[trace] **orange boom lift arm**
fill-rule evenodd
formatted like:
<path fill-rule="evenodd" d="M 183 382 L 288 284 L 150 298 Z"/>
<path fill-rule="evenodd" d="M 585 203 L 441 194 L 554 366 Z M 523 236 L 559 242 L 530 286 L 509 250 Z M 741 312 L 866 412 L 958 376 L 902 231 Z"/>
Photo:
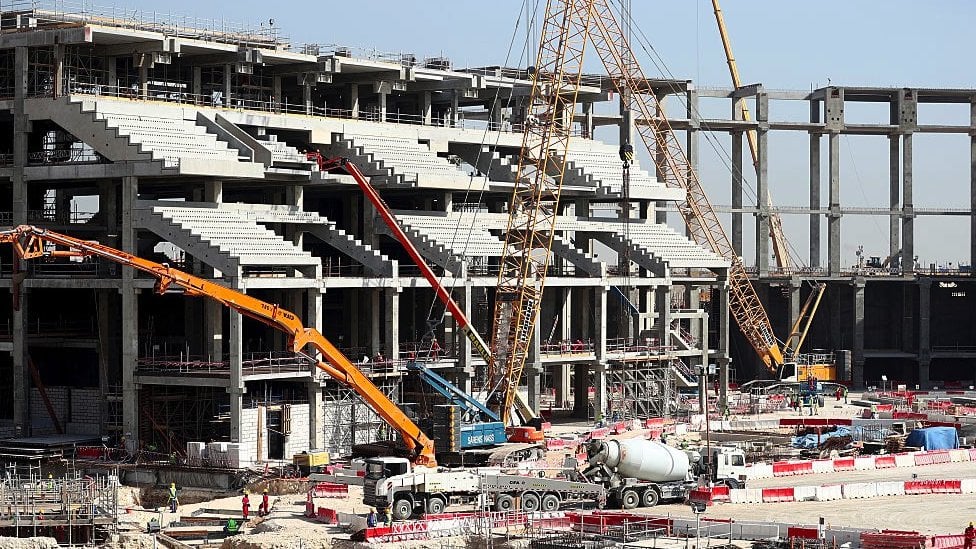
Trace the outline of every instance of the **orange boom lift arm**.
<path fill-rule="evenodd" d="M 25 260 L 47 257 L 100 257 L 145 272 L 157 278 L 155 292 L 162 294 L 172 286 L 181 288 L 186 295 L 209 298 L 235 311 L 280 330 L 288 336 L 289 346 L 294 352 L 301 353 L 306 346 L 312 346 L 326 361 L 316 360 L 317 367 L 356 393 L 385 421 L 400 434 L 416 465 L 435 466 L 434 444 L 409 417 L 377 387 L 321 333 L 312 328 L 306 328 L 295 314 L 274 304 L 267 303 L 241 292 L 153 261 L 146 260 L 96 242 L 87 241 L 28 225 L 22 225 L 10 230 L 0 232 L 0 242 L 11 244 L 17 256 Z"/>

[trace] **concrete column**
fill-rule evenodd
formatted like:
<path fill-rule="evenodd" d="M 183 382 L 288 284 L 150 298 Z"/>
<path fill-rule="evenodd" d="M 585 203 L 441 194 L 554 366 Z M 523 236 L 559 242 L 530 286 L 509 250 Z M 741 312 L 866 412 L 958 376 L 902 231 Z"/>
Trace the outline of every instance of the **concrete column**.
<path fill-rule="evenodd" d="M 233 67 L 229 64 L 224 64 L 223 73 L 224 81 L 223 85 L 224 89 L 224 105 L 227 107 L 233 107 L 232 100 Z"/>
<path fill-rule="evenodd" d="M 57 98 L 65 93 L 64 86 L 64 58 L 65 46 L 62 44 L 55 44 L 53 52 L 53 97 Z"/>
<path fill-rule="evenodd" d="M 686 95 L 687 117 L 689 121 L 689 126 L 686 132 L 686 152 L 688 161 L 690 165 L 697 173 L 699 155 L 698 151 L 700 122 L 699 103 L 699 98 L 697 90 L 692 84 L 688 84 Z"/>
<path fill-rule="evenodd" d="M 582 110 L 584 117 L 582 131 L 582 137 L 592 139 L 593 137 L 594 122 L 593 101 L 587 101 L 582 103 Z"/>
<path fill-rule="evenodd" d="M 659 182 L 663 184 L 666 180 L 665 168 L 668 164 L 666 160 L 664 150 L 660 149 L 655 157 L 656 169 L 655 174 Z M 661 224 L 667 224 L 667 207 L 670 205 L 665 201 L 657 201 L 655 208 L 655 222 Z M 667 116 L 666 109 L 667 93 L 661 93 L 656 95 L 657 99 L 657 108 L 655 114 L 659 119 L 663 119 Z"/>
<path fill-rule="evenodd" d="M 573 377 L 572 381 L 574 397 L 572 416 L 578 418 L 587 418 L 589 414 L 589 401 L 588 390 L 590 385 L 589 381 L 590 365 L 586 364 L 575 364 L 573 367 Z"/>
<path fill-rule="evenodd" d="M 28 150 L 28 136 L 31 126 L 28 118 L 24 111 L 24 102 L 27 96 L 29 77 L 29 62 L 28 47 L 15 47 L 14 74 L 14 93 L 15 99 L 13 103 L 14 126 L 13 145 L 13 160 L 14 164 L 11 175 L 12 195 L 13 225 L 27 224 L 27 211 L 28 207 L 27 186 L 24 170 L 27 164 Z"/>
<path fill-rule="evenodd" d="M 381 90 L 378 94 L 379 120 L 381 122 L 387 121 L 387 108 L 388 96 L 389 94 Z"/>
<path fill-rule="evenodd" d="M 756 253 L 759 276 L 767 276 L 769 272 L 770 257 L 769 202 L 767 149 L 768 119 L 768 95 L 764 93 L 758 93 L 756 99 L 757 106 L 756 118 L 758 123 L 757 136 L 757 159 L 756 172 L 757 206 L 760 212 L 756 219 Z"/>
<path fill-rule="evenodd" d="M 971 168 L 970 172 L 971 196 L 971 226 L 970 230 L 971 234 L 970 239 L 970 266 L 976 266 L 976 98 L 971 102 L 970 127 L 970 142 Z"/>
<path fill-rule="evenodd" d="M 107 84 L 110 89 L 106 92 L 110 95 L 116 96 L 120 93 L 118 87 L 119 85 L 117 73 L 117 58 L 113 56 L 109 56 L 104 59 L 107 72 Z"/>
<path fill-rule="evenodd" d="M 455 127 L 459 126 L 460 118 L 459 96 L 461 92 L 458 90 L 453 90 L 451 97 L 451 104 L 449 112 L 449 121 L 450 127 Z"/>
<path fill-rule="evenodd" d="M 305 75 L 305 79 L 303 80 L 302 85 L 304 112 L 307 115 L 313 115 L 313 95 L 314 85 L 312 81 L 314 79 L 314 75 Z"/>
<path fill-rule="evenodd" d="M 732 132 L 731 153 L 732 158 L 731 203 L 733 211 L 731 215 L 731 240 L 733 248 L 738 256 L 742 257 L 743 243 L 742 221 L 743 217 L 741 212 L 735 210 L 743 208 L 743 181 L 742 168 L 743 146 L 743 132 Z"/>
<path fill-rule="evenodd" d="M 919 359 L 918 382 L 924 389 L 931 386 L 930 368 L 932 356 L 931 341 L 931 298 L 932 278 L 921 278 L 919 282 L 919 336 L 918 353 Z"/>
<path fill-rule="evenodd" d="M 422 123 L 425 125 L 432 125 L 432 95 L 430 91 L 425 91 L 421 93 L 420 103 L 420 109 L 422 116 Z"/>
<path fill-rule="evenodd" d="M 819 267 L 821 263 L 821 214 L 817 212 L 822 206 L 820 188 L 820 135 L 812 132 L 810 136 L 810 208 L 816 212 L 810 214 L 809 227 L 809 259 L 810 267 L 815 268 Z"/>
<path fill-rule="evenodd" d="M 597 419 L 606 419 L 608 401 L 606 371 L 607 369 L 607 364 L 601 361 L 596 364 L 593 371 L 594 400 L 593 404 L 594 410 L 594 417 Z"/>
<path fill-rule="evenodd" d="M 242 368 L 243 360 L 243 317 L 239 312 L 229 311 L 228 342 L 229 369 L 230 369 L 227 391 L 229 400 L 230 422 L 230 441 L 236 443 L 241 441 L 241 424 L 243 408 L 243 395 L 245 391 Z M 241 282 L 239 277 L 232 279 L 231 287 L 241 290 Z"/>
<path fill-rule="evenodd" d="M 148 57 L 145 53 L 142 57 L 142 61 L 138 67 L 139 83 L 139 99 L 148 99 L 148 84 L 149 78 L 148 74 L 149 64 Z"/>
<path fill-rule="evenodd" d="M 898 255 L 900 251 L 900 220 L 901 200 L 901 180 L 900 163 L 901 159 L 899 139 L 899 134 L 888 135 L 889 143 L 889 197 L 890 211 L 896 215 L 889 215 L 889 247 L 888 256 L 890 260 L 890 264 L 893 268 L 899 259 Z"/>
<path fill-rule="evenodd" d="M 840 161 L 839 142 L 840 134 L 836 132 L 831 132 L 828 138 L 829 172 L 829 190 L 830 212 L 828 216 L 828 274 L 833 275 L 839 275 L 841 270 L 841 234 L 840 191 Z"/>
<path fill-rule="evenodd" d="M 502 128 L 502 99 L 499 97 L 495 97 L 489 105 L 489 120 L 488 129 L 494 131 L 500 131 Z"/>
<path fill-rule="evenodd" d="M 524 370 L 524 374 L 527 391 L 527 403 L 534 410 L 538 411 L 540 398 L 542 365 L 541 358 L 541 325 L 538 319 L 533 326 L 533 333 L 528 355 Z"/>
<path fill-rule="evenodd" d="M 27 362 L 27 354 L 28 350 L 26 325 L 28 300 L 28 292 L 22 285 L 18 285 L 19 295 L 13 296 L 19 305 L 12 311 L 12 342 L 13 352 L 12 356 L 13 376 L 12 394 L 8 395 L 0 394 L 0 398 L 12 397 L 13 403 L 13 417 L 15 429 L 17 436 L 30 436 L 30 375 Z M 26 269 L 25 265 L 20 268 Z"/>
<path fill-rule="evenodd" d="M 279 75 L 272 75 L 272 86 L 271 109 L 275 112 L 281 112 L 281 107 L 284 101 L 282 95 L 282 77 Z"/>
<path fill-rule="evenodd" d="M 728 275 L 726 271 L 719 276 L 719 284 L 716 288 L 716 292 L 719 303 L 718 309 L 719 315 L 718 320 L 718 339 L 715 357 L 719 372 L 720 389 L 719 394 L 719 406 L 723 408 L 727 406 L 728 398 L 730 356 L 729 351 L 729 333 L 730 327 L 729 304 L 729 290 Z"/>
<path fill-rule="evenodd" d="M 905 133 L 902 139 L 902 191 L 903 201 L 901 263 L 902 273 L 906 274 L 913 273 L 915 269 L 914 252 L 914 217 L 913 194 L 913 158 L 912 133 Z"/>
<path fill-rule="evenodd" d="M 193 101 L 195 104 L 199 104 L 203 101 L 201 96 L 202 94 L 202 66 L 192 66 L 191 83 L 191 92 L 193 96 Z"/>
<path fill-rule="evenodd" d="M 370 357 L 381 351 L 380 343 L 381 339 L 380 332 L 381 328 L 380 293 L 381 289 L 368 290 L 369 310 L 369 322 L 370 330 L 369 345 Z"/>
<path fill-rule="evenodd" d="M 657 303 L 658 314 L 657 331 L 660 345 L 665 346 L 669 346 L 671 342 L 671 285 L 668 283 L 655 287 L 655 299 Z"/>
<path fill-rule="evenodd" d="M 570 390 L 570 364 L 557 364 L 552 367 L 552 377 L 554 389 L 556 406 L 562 408 L 562 404 L 568 401 Z M 561 326 L 560 339 L 572 343 L 573 339 L 572 322 L 572 318 L 573 312 L 572 308 L 573 296 L 572 287 L 565 287 L 561 289 L 561 295 L 562 299 L 560 315 Z"/>
<path fill-rule="evenodd" d="M 859 277 L 854 280 L 853 287 L 854 296 L 853 341 L 852 357 L 853 369 L 853 383 L 857 386 L 861 386 L 863 383 L 865 356 L 864 351 L 864 323 L 865 301 L 864 297 L 865 289 L 865 281 L 863 277 Z"/>
<path fill-rule="evenodd" d="M 134 285 L 134 270 L 127 268 L 121 271 L 122 275 L 121 283 L 122 313 L 121 324 L 122 362 L 121 360 L 123 401 L 123 431 L 132 450 L 138 447 L 139 425 L 139 389 L 135 381 L 135 374 L 138 356 L 138 291 Z M 138 195 L 138 177 L 127 176 L 122 178 L 121 189 L 122 196 L 121 211 L 121 250 L 131 254 L 137 254 L 136 245 L 136 231 L 133 223 L 132 214 Z"/>
<path fill-rule="evenodd" d="M 102 432 L 106 432 L 106 427 L 108 415 L 109 372 L 113 363 L 114 345 L 113 334 L 117 333 L 116 326 L 114 322 L 116 317 L 112 314 L 111 290 L 99 289 L 96 293 L 98 342 L 99 391 L 100 397 L 99 406 L 100 428 Z"/>
<path fill-rule="evenodd" d="M 604 417 L 607 404 L 606 364 L 607 316 L 607 299 L 608 289 L 604 287 L 596 287 L 594 291 L 594 349 L 596 361 L 593 372 L 594 376 L 594 409 L 597 417 Z"/>
<path fill-rule="evenodd" d="M 400 293 L 401 289 L 397 287 L 383 289 L 383 293 L 385 305 L 384 324 L 386 357 L 390 359 L 397 359 L 399 356 L 399 329 L 400 307 Z"/>
<path fill-rule="evenodd" d="M 356 83 L 350 83 L 348 86 L 348 100 L 347 107 L 350 112 L 350 116 L 353 118 L 358 118 L 359 114 L 359 85 Z"/>
<path fill-rule="evenodd" d="M 321 435 L 325 424 L 322 390 L 319 381 L 321 373 L 316 369 L 307 385 L 309 406 L 309 447 L 313 449 L 321 448 L 325 442 Z M 321 332 L 322 326 L 322 292 L 315 287 L 306 291 L 305 310 L 305 323 L 306 327 L 312 327 Z"/>

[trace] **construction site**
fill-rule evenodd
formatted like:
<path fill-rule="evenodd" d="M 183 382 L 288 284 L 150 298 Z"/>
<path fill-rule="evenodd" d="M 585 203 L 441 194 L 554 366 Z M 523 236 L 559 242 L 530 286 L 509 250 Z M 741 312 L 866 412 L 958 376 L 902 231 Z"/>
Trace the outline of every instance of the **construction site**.
<path fill-rule="evenodd" d="M 0 220 L 0 547 L 324 548 L 370 546 L 584 548 L 624 547 L 901 548 L 973 546 L 976 484 L 976 286 L 976 89 L 831 85 L 784 91 L 741 80 L 720 1 L 700 2 L 722 43 L 730 79 L 723 87 L 697 86 L 682 66 L 661 72 L 648 22 L 635 17 L 631 0 L 551 0 L 512 7 L 512 25 L 531 45 L 508 65 L 458 64 L 447 53 L 431 56 L 331 44 L 294 44 L 272 20 L 256 26 L 95 6 L 88 2 L 12 0 L 0 3 L 0 128 Z M 842 202 L 842 139 L 887 139 L 887 195 L 870 207 Z M 941 163 L 967 167 L 966 202 L 928 206 L 943 181 L 914 180 L 913 137 L 922 134 L 966 140 L 965 156 L 939 151 Z M 969 238 L 949 238 L 965 259 L 943 264 L 920 258 L 921 219 L 955 219 L 968 216 Z M 841 221 L 868 217 L 885 227 L 887 249 L 849 252 Z M 770 165 L 788 163 L 809 204 L 779 205 L 770 191 Z M 808 141 L 808 154 L 770 155 L 770 142 L 783 135 Z M 728 161 L 718 180 L 699 163 L 715 155 Z M 805 235 L 786 234 L 783 219 L 803 220 Z"/>

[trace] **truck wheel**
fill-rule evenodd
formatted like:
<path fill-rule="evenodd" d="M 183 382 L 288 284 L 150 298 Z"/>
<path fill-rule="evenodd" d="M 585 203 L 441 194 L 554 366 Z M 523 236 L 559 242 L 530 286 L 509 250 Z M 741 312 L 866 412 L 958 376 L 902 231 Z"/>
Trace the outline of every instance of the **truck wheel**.
<path fill-rule="evenodd" d="M 554 494 L 547 494 L 542 497 L 541 502 L 541 510 L 545 512 L 553 512 L 559 510 L 560 500 L 558 496 Z"/>
<path fill-rule="evenodd" d="M 413 513 L 413 502 L 408 499 L 397 499 L 394 503 L 391 509 L 391 513 L 394 519 L 400 521 L 409 519 Z"/>
<path fill-rule="evenodd" d="M 514 499 L 511 495 L 507 494 L 500 494 L 496 497 L 494 506 L 495 510 L 499 512 L 505 512 L 513 510 L 514 506 Z"/>
<path fill-rule="evenodd" d="M 446 506 L 445 500 L 439 496 L 432 496 L 427 500 L 426 505 L 426 510 L 428 514 L 439 514 L 443 512 Z"/>
<path fill-rule="evenodd" d="M 535 512 L 539 510 L 540 506 L 540 499 L 537 494 L 530 492 L 526 492 L 521 495 L 522 510 L 526 512 Z"/>
<path fill-rule="evenodd" d="M 641 503 L 643 507 L 653 507 L 657 505 L 660 499 L 659 493 L 652 487 L 648 487 L 642 494 Z"/>
<path fill-rule="evenodd" d="M 631 489 L 627 489 L 621 494 L 620 499 L 621 509 L 633 509 L 637 507 L 640 502 L 640 498 L 637 492 Z"/>
<path fill-rule="evenodd" d="M 742 487 L 737 479 L 725 479 L 725 484 L 731 489 L 738 489 Z"/>

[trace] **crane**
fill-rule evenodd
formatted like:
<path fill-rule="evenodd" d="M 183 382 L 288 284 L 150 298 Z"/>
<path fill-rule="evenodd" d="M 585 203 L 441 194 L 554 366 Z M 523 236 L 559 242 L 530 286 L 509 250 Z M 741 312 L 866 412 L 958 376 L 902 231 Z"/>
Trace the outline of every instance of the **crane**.
<path fill-rule="evenodd" d="M 339 157 L 326 159 L 317 151 L 310 151 L 306 153 L 309 159 L 316 161 L 322 172 L 341 172 L 351 176 L 358 186 L 380 215 L 393 236 L 397 240 L 420 271 L 422 275 L 434 290 L 437 297 L 451 314 L 457 324 L 486 364 L 490 364 L 492 359 L 490 349 L 451 294 L 443 285 L 398 223 L 393 213 L 378 192 L 356 165 L 345 158 Z M 438 380 L 436 376 L 423 375 L 423 369 L 418 369 L 422 376 L 434 389 L 443 394 L 442 388 L 452 394 L 451 400 L 459 401 L 467 414 L 484 414 L 489 422 L 501 421 L 497 413 L 486 414 L 487 408 L 473 397 L 453 386 L 445 387 L 446 380 Z M 535 432 L 524 429 L 511 432 L 509 440 L 519 442 L 537 442 L 544 438 L 541 431 L 542 421 L 520 395 L 516 395 L 515 406 L 522 423 L 527 426 L 535 427 Z"/>
<path fill-rule="evenodd" d="M 657 98 L 648 87 L 648 80 L 637 62 L 632 47 L 615 16 L 609 0 L 593 0 L 593 27 L 589 36 L 616 90 L 623 96 L 629 96 L 632 108 L 636 109 L 642 120 L 637 125 L 637 131 L 668 186 L 684 188 L 687 197 L 678 207 L 693 240 L 729 261 L 730 310 L 744 335 L 769 370 L 775 373 L 784 361 L 783 352 L 774 334 L 767 314 L 748 277 L 741 259 L 734 249 L 704 191 L 697 173 L 682 150 L 673 129 L 665 116 Z"/>
<path fill-rule="evenodd" d="M 770 209 L 767 220 L 770 238 L 778 269 L 785 274 L 789 274 L 795 269 L 789 253 L 789 248 L 782 224 L 782 218 L 778 212 L 771 211 L 772 203 L 771 196 L 767 190 L 766 196 L 762 198 Z M 742 86 L 740 77 L 725 23 L 723 14 L 718 0 L 712 0 L 713 9 L 726 57 L 727 63 L 734 88 L 738 89 Z M 749 129 L 746 133 L 750 151 L 755 169 L 759 170 L 759 163 L 757 137 L 755 129 Z M 737 102 L 743 121 L 751 121 L 751 114 L 747 105 L 744 101 Z"/>
<path fill-rule="evenodd" d="M 510 202 L 505 244 L 500 266 L 493 317 L 492 359 L 489 363 L 488 388 L 503 421 L 509 422 L 537 321 L 551 253 L 552 236 L 555 224 L 572 124 L 582 72 L 582 62 L 593 9 L 593 0 L 547 0 L 535 66 L 530 67 L 533 83 L 527 106 L 526 122 L 514 188 Z"/>
<path fill-rule="evenodd" d="M 353 391 L 400 435 L 414 464 L 428 467 L 436 466 L 434 443 L 415 423 L 326 338 L 317 329 L 304 327 L 297 315 L 274 304 L 268 303 L 244 293 L 170 267 L 166 264 L 156 263 L 92 241 L 87 241 L 29 225 L 22 225 L 10 230 L 0 231 L 0 242 L 12 244 L 16 257 L 26 260 L 48 257 L 99 257 L 150 274 L 157 279 L 154 290 L 161 295 L 171 288 L 182 290 L 185 295 L 211 299 L 241 314 L 275 328 L 287 334 L 289 348 L 300 354 L 308 346 L 321 354 L 325 361 L 314 359 L 317 367 L 337 381 Z"/>

